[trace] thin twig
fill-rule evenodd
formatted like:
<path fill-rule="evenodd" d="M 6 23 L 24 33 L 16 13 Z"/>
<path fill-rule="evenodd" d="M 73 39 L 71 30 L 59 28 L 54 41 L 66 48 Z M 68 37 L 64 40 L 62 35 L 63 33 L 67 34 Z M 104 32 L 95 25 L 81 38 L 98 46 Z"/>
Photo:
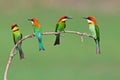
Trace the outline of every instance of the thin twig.
<path fill-rule="evenodd" d="M 7 63 L 6 66 L 4 74 L 4 80 L 7 80 L 8 71 L 12 62 L 13 58 L 15 55 L 14 53 L 17 46 L 23 41 L 28 38 L 33 38 L 34 36 L 34 34 L 29 34 L 25 36 L 15 44 L 11 50 L 9 58 Z M 79 35 L 81 37 L 86 36 L 94 39 L 94 37 L 89 34 L 85 33 L 81 33 L 76 31 L 65 31 L 61 33 L 69 33 Z M 43 35 L 53 35 L 58 34 L 58 32 L 43 32 Z"/>
<path fill-rule="evenodd" d="M 69 33 L 79 35 L 81 37 L 82 36 L 83 37 L 84 36 L 89 37 L 94 39 L 95 38 L 91 35 L 87 33 L 83 33 L 75 31 L 67 31 L 67 30 L 61 33 Z M 44 32 L 43 35 L 53 35 L 58 34 L 58 32 Z"/>

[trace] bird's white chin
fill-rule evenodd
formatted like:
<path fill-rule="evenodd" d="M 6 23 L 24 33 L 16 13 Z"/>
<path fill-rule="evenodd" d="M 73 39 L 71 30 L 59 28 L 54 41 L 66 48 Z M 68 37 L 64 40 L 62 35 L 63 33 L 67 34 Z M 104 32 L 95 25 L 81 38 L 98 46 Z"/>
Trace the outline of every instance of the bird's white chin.
<path fill-rule="evenodd" d="M 68 19 L 62 19 L 62 21 L 66 21 Z"/>
<path fill-rule="evenodd" d="M 92 21 L 87 19 L 88 23 L 92 23 Z"/>
<path fill-rule="evenodd" d="M 30 22 L 33 24 L 33 21 Z"/>

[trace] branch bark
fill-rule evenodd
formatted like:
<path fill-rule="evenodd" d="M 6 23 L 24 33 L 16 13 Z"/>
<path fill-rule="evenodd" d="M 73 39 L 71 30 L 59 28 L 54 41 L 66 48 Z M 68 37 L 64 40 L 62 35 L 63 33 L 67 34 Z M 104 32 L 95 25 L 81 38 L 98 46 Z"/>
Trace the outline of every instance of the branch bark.
<path fill-rule="evenodd" d="M 28 38 L 30 38 L 34 37 L 34 34 L 30 34 L 24 37 L 15 44 L 11 50 L 9 58 L 5 69 L 4 76 L 4 80 L 7 80 L 8 71 L 12 62 L 13 58 L 15 55 L 14 53 L 17 46 L 24 40 Z"/>
<path fill-rule="evenodd" d="M 29 38 L 33 38 L 34 36 L 34 34 L 29 34 L 25 36 L 15 44 L 11 50 L 8 61 L 6 65 L 6 67 L 4 73 L 4 80 L 7 80 L 8 72 L 9 69 L 13 59 L 15 55 L 15 53 L 14 53 L 17 46 L 23 41 Z M 91 35 L 87 33 L 82 33 L 75 31 L 65 31 L 61 33 L 67 33 L 79 35 L 81 37 L 86 36 L 94 39 L 95 38 Z M 58 34 L 58 32 L 43 32 L 43 35 L 53 35 Z"/>

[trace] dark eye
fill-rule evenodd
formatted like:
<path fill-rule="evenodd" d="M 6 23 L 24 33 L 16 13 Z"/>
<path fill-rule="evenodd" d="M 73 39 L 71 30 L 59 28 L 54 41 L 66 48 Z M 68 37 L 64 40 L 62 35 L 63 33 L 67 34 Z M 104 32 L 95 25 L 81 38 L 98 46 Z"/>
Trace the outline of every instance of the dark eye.
<path fill-rule="evenodd" d="M 32 18 L 31 21 L 34 21 Z"/>
<path fill-rule="evenodd" d="M 91 20 L 89 17 L 86 19 Z"/>
<path fill-rule="evenodd" d="M 65 18 L 68 18 L 66 15 Z"/>

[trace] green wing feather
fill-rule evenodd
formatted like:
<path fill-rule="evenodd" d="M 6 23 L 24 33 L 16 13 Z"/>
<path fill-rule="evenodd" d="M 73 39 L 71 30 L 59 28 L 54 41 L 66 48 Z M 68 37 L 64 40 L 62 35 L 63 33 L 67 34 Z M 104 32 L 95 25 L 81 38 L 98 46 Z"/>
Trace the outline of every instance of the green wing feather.
<path fill-rule="evenodd" d="M 96 35 L 96 40 L 95 38 L 96 46 L 96 53 L 98 54 L 99 53 L 100 54 L 101 53 L 100 48 L 100 36 L 99 27 L 97 26 L 95 27 Z"/>
<path fill-rule="evenodd" d="M 65 22 L 61 22 L 63 23 L 58 23 L 57 22 L 56 27 L 55 31 L 57 32 L 61 32 L 64 31 L 64 30 L 66 26 Z"/>
<path fill-rule="evenodd" d="M 96 37 L 99 42 L 100 40 L 100 36 L 99 27 L 96 25 L 95 29 L 96 33 Z"/>
<path fill-rule="evenodd" d="M 20 36 L 16 36 L 16 33 L 13 33 L 13 40 L 15 45 L 22 37 L 22 34 L 20 32 Z"/>
<path fill-rule="evenodd" d="M 13 34 L 13 38 L 14 44 L 16 44 L 14 32 Z"/>

